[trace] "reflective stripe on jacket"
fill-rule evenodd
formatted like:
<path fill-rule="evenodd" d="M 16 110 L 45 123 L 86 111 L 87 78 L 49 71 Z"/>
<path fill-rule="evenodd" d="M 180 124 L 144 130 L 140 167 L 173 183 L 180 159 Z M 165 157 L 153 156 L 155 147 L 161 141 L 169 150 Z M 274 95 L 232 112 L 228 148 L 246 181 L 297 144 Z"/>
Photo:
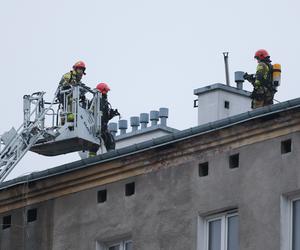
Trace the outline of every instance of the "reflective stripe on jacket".
<path fill-rule="evenodd" d="M 254 85 L 255 87 L 259 87 L 264 85 L 264 84 L 268 82 L 270 77 L 269 78 L 270 69 L 267 63 L 263 62 L 260 62 L 257 66 L 255 78 L 256 79 Z"/>

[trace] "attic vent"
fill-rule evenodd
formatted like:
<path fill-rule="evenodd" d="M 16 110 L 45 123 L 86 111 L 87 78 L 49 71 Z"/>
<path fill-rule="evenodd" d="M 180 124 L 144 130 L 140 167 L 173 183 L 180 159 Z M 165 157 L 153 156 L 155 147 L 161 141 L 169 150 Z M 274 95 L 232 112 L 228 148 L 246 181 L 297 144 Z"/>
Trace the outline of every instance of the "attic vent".
<path fill-rule="evenodd" d="M 130 196 L 134 195 L 135 191 L 135 183 L 133 182 L 131 183 L 126 184 L 125 189 L 125 194 L 126 196 Z"/>
<path fill-rule="evenodd" d="M 98 203 L 104 203 L 107 199 L 107 190 L 105 189 L 106 190 L 102 190 L 98 191 L 97 197 Z"/>
<path fill-rule="evenodd" d="M 291 152 L 291 139 L 287 139 L 289 140 L 282 141 L 281 144 L 281 154 L 285 154 Z"/>
<path fill-rule="evenodd" d="M 230 107 L 230 102 L 228 101 L 224 101 L 224 107 L 225 109 L 229 109 Z"/>
<path fill-rule="evenodd" d="M 30 222 L 36 221 L 37 219 L 37 210 L 36 208 L 34 209 L 29 209 L 27 212 L 27 220 L 28 224 Z"/>
<path fill-rule="evenodd" d="M 208 175 L 209 170 L 209 166 L 208 162 L 203 162 L 205 163 L 200 163 L 198 167 L 198 172 L 200 177 L 203 177 Z"/>
<path fill-rule="evenodd" d="M 4 216 L 2 220 L 2 229 L 6 229 L 11 227 L 11 215 L 6 215 L 8 216 Z"/>
<path fill-rule="evenodd" d="M 235 155 L 231 155 L 229 158 L 229 168 L 231 169 L 240 167 L 239 166 L 239 154 L 233 154 Z"/>

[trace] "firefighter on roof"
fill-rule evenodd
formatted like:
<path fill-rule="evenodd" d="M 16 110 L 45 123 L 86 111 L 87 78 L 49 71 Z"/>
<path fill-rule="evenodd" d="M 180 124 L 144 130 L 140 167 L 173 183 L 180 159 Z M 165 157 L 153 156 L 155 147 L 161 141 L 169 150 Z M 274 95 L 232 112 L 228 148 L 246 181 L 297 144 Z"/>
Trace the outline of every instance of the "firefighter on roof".
<path fill-rule="evenodd" d="M 252 107 L 253 109 L 264 106 L 273 104 L 274 95 L 277 91 L 273 81 L 273 66 L 271 62 L 269 53 L 263 49 L 259 49 L 255 54 L 254 58 L 257 59 L 258 65 L 257 64 L 256 74 L 252 75 L 245 73 L 244 78 L 250 82 L 251 82 L 254 88 L 251 96 L 252 100 Z"/>

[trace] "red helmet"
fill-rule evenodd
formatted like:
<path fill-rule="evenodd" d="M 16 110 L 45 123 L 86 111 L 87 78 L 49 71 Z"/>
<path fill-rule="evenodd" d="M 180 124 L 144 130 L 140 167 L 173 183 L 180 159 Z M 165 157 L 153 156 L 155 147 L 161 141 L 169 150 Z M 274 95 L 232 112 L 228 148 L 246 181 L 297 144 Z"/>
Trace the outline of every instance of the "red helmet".
<path fill-rule="evenodd" d="M 80 61 L 76 62 L 73 66 L 74 71 L 76 68 L 81 68 L 86 69 L 85 63 L 83 61 Z"/>
<path fill-rule="evenodd" d="M 269 54 L 266 50 L 263 49 L 259 49 L 261 50 L 258 50 L 255 54 L 254 58 L 256 59 L 263 60 L 271 56 Z"/>
<path fill-rule="evenodd" d="M 107 94 L 110 90 L 109 86 L 105 83 L 100 83 L 95 87 L 103 94 Z"/>

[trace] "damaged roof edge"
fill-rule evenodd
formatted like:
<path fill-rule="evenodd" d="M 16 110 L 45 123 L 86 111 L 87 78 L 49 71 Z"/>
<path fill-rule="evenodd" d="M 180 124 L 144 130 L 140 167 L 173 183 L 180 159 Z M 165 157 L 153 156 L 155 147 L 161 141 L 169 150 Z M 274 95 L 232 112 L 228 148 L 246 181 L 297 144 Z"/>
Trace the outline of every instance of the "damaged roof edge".
<path fill-rule="evenodd" d="M 288 110 L 300 107 L 300 98 L 296 98 L 288 101 L 260 108 L 213 122 L 194 127 L 171 134 L 136 144 L 113 151 L 91 158 L 80 160 L 42 171 L 36 172 L 4 182 L 0 186 L 0 190 L 13 186 L 46 178 L 85 168 L 86 167 L 101 163 L 111 161 L 126 156 L 135 154 L 155 148 L 187 139 L 202 134 L 228 127 L 254 119 L 266 116 Z"/>

